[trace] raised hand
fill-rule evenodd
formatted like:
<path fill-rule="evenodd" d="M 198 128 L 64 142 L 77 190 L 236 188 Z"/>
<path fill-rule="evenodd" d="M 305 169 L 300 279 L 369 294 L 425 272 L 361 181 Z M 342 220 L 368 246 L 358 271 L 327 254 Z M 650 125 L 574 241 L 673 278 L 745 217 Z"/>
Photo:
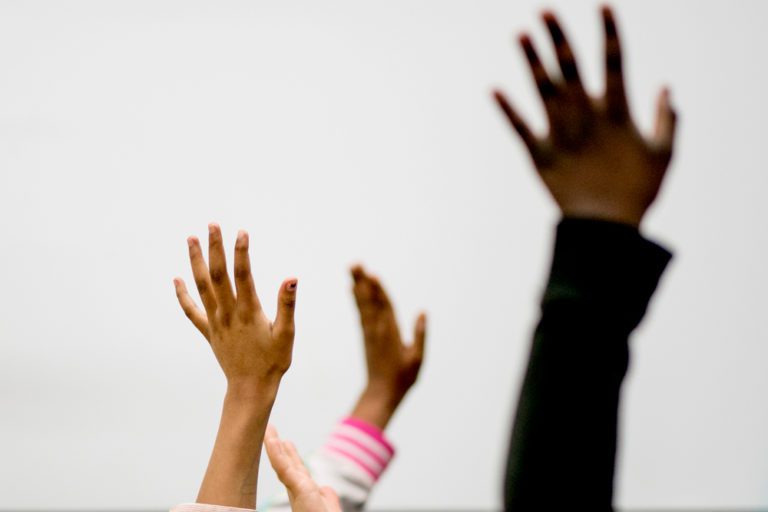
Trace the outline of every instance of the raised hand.
<path fill-rule="evenodd" d="M 320 487 L 312 478 L 299 456 L 293 443 L 280 439 L 274 427 L 269 426 L 266 432 L 264 443 L 270 462 L 279 479 L 287 489 L 291 507 L 294 512 L 342 512 L 338 496 L 330 487 Z"/>
<path fill-rule="evenodd" d="M 188 237 L 189 253 L 193 274 L 205 311 L 200 310 L 190 296 L 182 278 L 174 279 L 177 297 L 182 308 L 187 316 L 208 341 L 227 379 L 227 388 L 217 439 L 197 498 L 197 502 L 255 509 L 259 461 L 264 434 L 281 379 L 291 363 L 294 334 L 294 313 L 297 279 L 287 279 L 282 283 L 278 296 L 278 311 L 274 323 L 270 322 L 261 307 L 252 278 L 248 251 L 249 241 L 246 231 L 239 232 L 235 247 L 235 290 L 228 276 L 221 232 L 218 225 L 212 223 L 209 227 L 209 266 L 205 263 L 197 237 Z"/>
<path fill-rule="evenodd" d="M 624 88 L 621 50 L 614 17 L 610 8 L 604 6 L 602 13 L 605 35 L 605 93 L 599 97 L 590 97 L 583 87 L 572 50 L 554 14 L 546 11 L 543 16 L 555 48 L 562 77 L 551 77 L 542 64 L 528 34 L 521 35 L 520 42 L 529 64 L 545 108 L 549 124 L 549 133 L 544 137 L 536 136 L 501 92 L 495 91 L 495 98 L 526 146 L 543 181 L 566 217 L 583 217 L 615 221 L 637 226 L 656 197 L 672 155 L 676 116 L 670 104 L 669 91 L 665 88 L 659 93 L 654 133 L 646 137 L 641 134 L 631 118 Z"/>
<path fill-rule="evenodd" d="M 353 291 L 357 304 L 363 331 L 368 377 L 368 383 L 351 416 L 362 419 L 383 429 L 408 391 L 417 379 L 423 359 L 426 333 L 426 317 L 423 313 L 418 316 L 413 330 L 413 342 L 407 346 L 403 343 L 392 305 L 385 291 L 377 278 L 365 272 L 362 266 L 356 265 L 351 270 L 354 282 Z"/>
<path fill-rule="evenodd" d="M 297 279 L 286 279 L 281 286 L 278 295 L 278 310 L 274 323 L 269 320 L 262 309 L 255 288 L 251 273 L 249 255 L 249 237 L 245 231 L 240 231 L 236 239 L 234 264 L 235 288 L 234 292 L 227 272 L 225 255 L 220 227 L 213 223 L 209 227 L 209 267 L 205 263 L 197 237 L 188 237 L 190 260 L 195 281 L 204 309 L 200 311 L 189 294 L 182 278 L 174 279 L 178 301 L 186 315 L 209 342 L 220 365 L 229 383 L 241 385 L 256 384 L 262 389 L 265 384 L 276 384 L 289 367 L 291 362 L 294 333 L 294 313 L 297 284 Z"/>

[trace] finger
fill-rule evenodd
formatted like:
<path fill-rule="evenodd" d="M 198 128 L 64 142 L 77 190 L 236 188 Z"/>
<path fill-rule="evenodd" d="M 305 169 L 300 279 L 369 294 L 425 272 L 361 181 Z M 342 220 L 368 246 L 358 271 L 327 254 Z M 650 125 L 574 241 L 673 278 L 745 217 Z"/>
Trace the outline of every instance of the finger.
<path fill-rule="evenodd" d="M 538 146 L 539 142 L 526 123 L 509 102 L 502 92 L 498 91 L 494 91 L 494 98 L 522 140 L 535 162 L 538 157 Z"/>
<path fill-rule="evenodd" d="M 665 88 L 660 93 L 657 103 L 657 110 L 654 137 L 654 143 L 658 152 L 662 157 L 667 159 L 671 158 L 673 147 L 677 117 L 676 113 L 671 106 L 669 89 Z"/>
<path fill-rule="evenodd" d="M 628 105 L 625 92 L 622 57 L 618 32 L 612 10 L 605 5 L 602 9 L 605 35 L 605 62 L 606 84 L 605 98 L 607 111 L 610 118 L 616 121 L 624 121 L 628 116 Z"/>
<path fill-rule="evenodd" d="M 225 315 L 230 314 L 234 308 L 235 300 L 233 289 L 227 271 L 225 254 L 220 227 L 212 222 L 209 226 L 209 264 L 211 280 L 220 310 Z"/>
<path fill-rule="evenodd" d="M 209 328 L 207 318 L 204 312 L 198 308 L 189 294 L 184 281 L 180 278 L 175 278 L 174 281 L 176 295 L 180 305 L 185 314 L 199 331 L 209 340 Z"/>
<path fill-rule="evenodd" d="M 386 309 L 392 309 L 391 302 L 383 286 L 378 278 L 374 276 L 370 276 L 369 279 L 371 291 L 371 298 L 379 308 Z"/>
<path fill-rule="evenodd" d="M 426 317 L 425 313 L 421 313 L 418 317 L 414 329 L 413 354 L 416 359 L 420 361 L 423 360 L 426 336 Z"/>
<path fill-rule="evenodd" d="M 361 319 L 364 315 L 367 316 L 372 313 L 373 304 L 372 299 L 373 289 L 369 277 L 361 265 L 355 265 L 350 269 L 354 281 L 353 292 Z"/>
<path fill-rule="evenodd" d="M 271 465 L 281 483 L 283 484 L 291 497 L 291 501 L 293 501 L 292 495 L 296 493 L 299 489 L 303 476 L 309 474 L 302 463 L 297 466 L 292 456 L 288 451 L 288 442 L 282 440 L 278 438 L 275 431 L 275 436 L 265 437 L 264 445 Z"/>
<path fill-rule="evenodd" d="M 354 291 L 360 316 L 361 323 L 363 327 L 364 333 L 368 333 L 371 328 L 377 325 L 394 325 L 396 331 L 396 321 L 393 308 L 386 292 L 376 276 L 366 275 L 355 287 Z M 366 337 L 367 342 L 371 339 Z M 377 335 L 375 339 L 380 338 Z"/>
<path fill-rule="evenodd" d="M 208 268 L 204 260 L 200 246 L 199 241 L 196 237 L 190 237 L 187 239 L 189 247 L 189 253 L 192 270 L 196 285 L 208 318 L 212 318 L 217 308 L 217 302 L 212 287 Z"/>
<path fill-rule="evenodd" d="M 552 12 L 548 11 L 543 14 L 543 18 L 553 42 L 561 71 L 564 80 L 571 93 L 585 99 L 587 98 L 586 93 L 582 84 L 575 59 L 574 54 L 556 17 Z"/>
<path fill-rule="evenodd" d="M 290 458 L 284 450 L 282 441 L 278 437 L 274 437 L 267 439 L 265 438 L 264 444 L 270 463 L 281 482 L 287 485 L 284 479 L 290 467 Z"/>
<path fill-rule="evenodd" d="M 291 461 L 291 466 L 298 470 L 300 472 L 309 475 L 309 473 L 300 456 L 294 444 L 290 441 L 283 441 L 283 447 L 285 451 L 288 455 Z"/>
<path fill-rule="evenodd" d="M 273 327 L 273 331 L 277 339 L 289 342 L 293 340 L 295 330 L 294 321 L 294 314 L 296 301 L 297 283 L 297 278 L 291 278 L 284 281 L 281 286 L 278 295 L 278 306 L 276 318 Z"/>
<path fill-rule="evenodd" d="M 266 429 L 265 431 L 265 435 L 264 440 L 275 438 L 279 439 L 279 435 L 277 430 L 272 424 L 268 424 Z"/>
<path fill-rule="evenodd" d="M 529 64 L 533 76 L 541 97 L 549 111 L 551 100 L 556 96 L 557 91 L 546 70 L 542 64 L 528 34 L 524 34 L 518 38 Z"/>
<path fill-rule="evenodd" d="M 354 264 L 350 269 L 351 274 L 354 282 L 357 283 L 365 277 L 365 271 L 362 265 L 358 264 Z"/>
<path fill-rule="evenodd" d="M 353 290 L 358 300 L 364 302 L 369 302 L 376 306 L 391 306 L 389 299 L 383 287 L 377 277 L 365 272 L 361 265 L 356 265 L 351 268 L 351 272 L 355 283 Z"/>
<path fill-rule="evenodd" d="M 243 319 L 253 319 L 261 310 L 261 306 L 255 288 L 251 271 L 249 252 L 249 237 L 247 232 L 240 230 L 238 234 L 235 247 L 234 272 L 235 279 L 237 311 Z"/>

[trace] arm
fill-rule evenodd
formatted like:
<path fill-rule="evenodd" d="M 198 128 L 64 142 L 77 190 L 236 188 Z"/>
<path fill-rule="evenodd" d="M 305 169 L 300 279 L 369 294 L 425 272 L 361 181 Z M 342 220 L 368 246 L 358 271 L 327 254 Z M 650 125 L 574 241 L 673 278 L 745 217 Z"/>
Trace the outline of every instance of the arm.
<path fill-rule="evenodd" d="M 353 288 L 363 331 L 368 380 L 350 415 L 335 427 L 322 449 L 309 459 L 308 467 L 317 484 L 332 487 L 338 495 L 344 512 L 353 512 L 362 510 L 373 488 L 394 456 L 394 448 L 383 432 L 400 404 L 417 379 L 423 359 L 426 334 L 426 315 L 420 314 L 414 326 L 414 342 L 408 345 L 403 343 L 392 305 L 380 281 L 358 265 L 352 268 Z M 288 495 L 274 498 L 267 509 L 271 512 L 277 512 L 289 509 Z"/>
<path fill-rule="evenodd" d="M 620 46 L 611 10 L 602 9 L 606 36 L 606 90 L 603 97 L 593 98 L 587 95 L 580 81 L 573 53 L 553 13 L 543 14 L 556 50 L 563 79 L 552 79 L 542 65 L 528 35 L 519 38 L 546 109 L 551 132 L 545 137 L 536 137 L 501 92 L 495 94 L 498 103 L 525 144 L 542 179 L 564 216 L 557 229 L 553 262 L 521 392 L 511 438 L 505 482 L 505 507 L 510 511 L 585 504 L 600 510 L 611 509 L 620 389 L 629 362 L 628 337 L 640 321 L 671 254 L 643 238 L 638 232 L 643 216 L 656 197 L 671 158 L 675 119 L 666 89 L 659 96 L 656 130 L 649 138 L 644 138 L 631 120 L 624 91 Z"/>
<path fill-rule="evenodd" d="M 558 225 L 551 273 L 541 306 L 541 317 L 535 333 L 515 419 L 508 456 L 504 499 L 509 510 L 527 510 L 541 504 L 590 504 L 598 510 L 610 510 L 612 498 L 620 390 L 628 365 L 629 356 L 628 337 L 639 322 L 670 256 L 666 250 L 642 238 L 633 227 L 609 222 L 569 218 Z"/>
<path fill-rule="evenodd" d="M 184 312 L 209 343 L 227 379 L 227 387 L 219 429 L 209 463 L 196 502 L 218 506 L 183 505 L 174 510 L 229 510 L 229 506 L 241 509 L 255 509 L 255 503 L 259 460 L 265 431 L 281 378 L 291 363 L 294 328 L 293 316 L 297 283 L 296 279 L 285 280 L 280 288 L 278 299 L 279 311 L 273 324 L 262 311 L 255 289 L 250 269 L 247 232 L 242 231 L 238 234 L 235 250 L 235 288 L 234 292 L 227 273 L 221 234 L 219 226 L 212 223 L 209 227 L 209 267 L 205 263 L 198 240 L 194 236 L 188 239 L 190 259 L 195 280 L 205 311 L 196 307 L 180 277 L 174 280 L 178 299 Z"/>

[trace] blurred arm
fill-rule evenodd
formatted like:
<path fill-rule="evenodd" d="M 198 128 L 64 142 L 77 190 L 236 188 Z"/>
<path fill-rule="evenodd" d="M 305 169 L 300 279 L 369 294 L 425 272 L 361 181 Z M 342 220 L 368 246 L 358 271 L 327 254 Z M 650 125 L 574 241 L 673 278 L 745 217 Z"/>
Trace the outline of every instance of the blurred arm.
<path fill-rule="evenodd" d="M 505 482 L 505 502 L 507 510 L 526 510 L 559 505 L 588 504 L 602 511 L 611 509 L 617 433 L 617 420 L 621 385 L 629 365 L 628 337 L 644 316 L 648 303 L 671 256 L 668 251 L 642 237 L 634 227 L 606 221 L 564 218 L 558 226 L 552 268 L 542 303 L 540 320 L 535 332 L 511 438 Z"/>

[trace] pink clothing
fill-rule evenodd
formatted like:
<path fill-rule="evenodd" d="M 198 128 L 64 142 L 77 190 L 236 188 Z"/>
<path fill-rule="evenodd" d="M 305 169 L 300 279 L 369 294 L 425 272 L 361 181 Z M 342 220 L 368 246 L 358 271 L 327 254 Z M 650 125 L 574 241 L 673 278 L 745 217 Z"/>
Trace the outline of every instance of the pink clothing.
<path fill-rule="evenodd" d="M 394 448 L 381 430 L 375 426 L 356 418 L 349 417 L 341 421 L 333 430 L 324 446 L 306 462 L 307 466 L 316 482 L 321 486 L 330 486 L 338 495 L 345 512 L 361 511 L 375 484 L 388 466 L 395 454 Z M 253 512 L 253 510 L 209 504 L 187 503 L 174 506 L 170 512 Z M 287 494 L 284 490 L 279 495 L 260 506 L 258 510 L 266 512 L 278 512 L 291 511 Z"/>

